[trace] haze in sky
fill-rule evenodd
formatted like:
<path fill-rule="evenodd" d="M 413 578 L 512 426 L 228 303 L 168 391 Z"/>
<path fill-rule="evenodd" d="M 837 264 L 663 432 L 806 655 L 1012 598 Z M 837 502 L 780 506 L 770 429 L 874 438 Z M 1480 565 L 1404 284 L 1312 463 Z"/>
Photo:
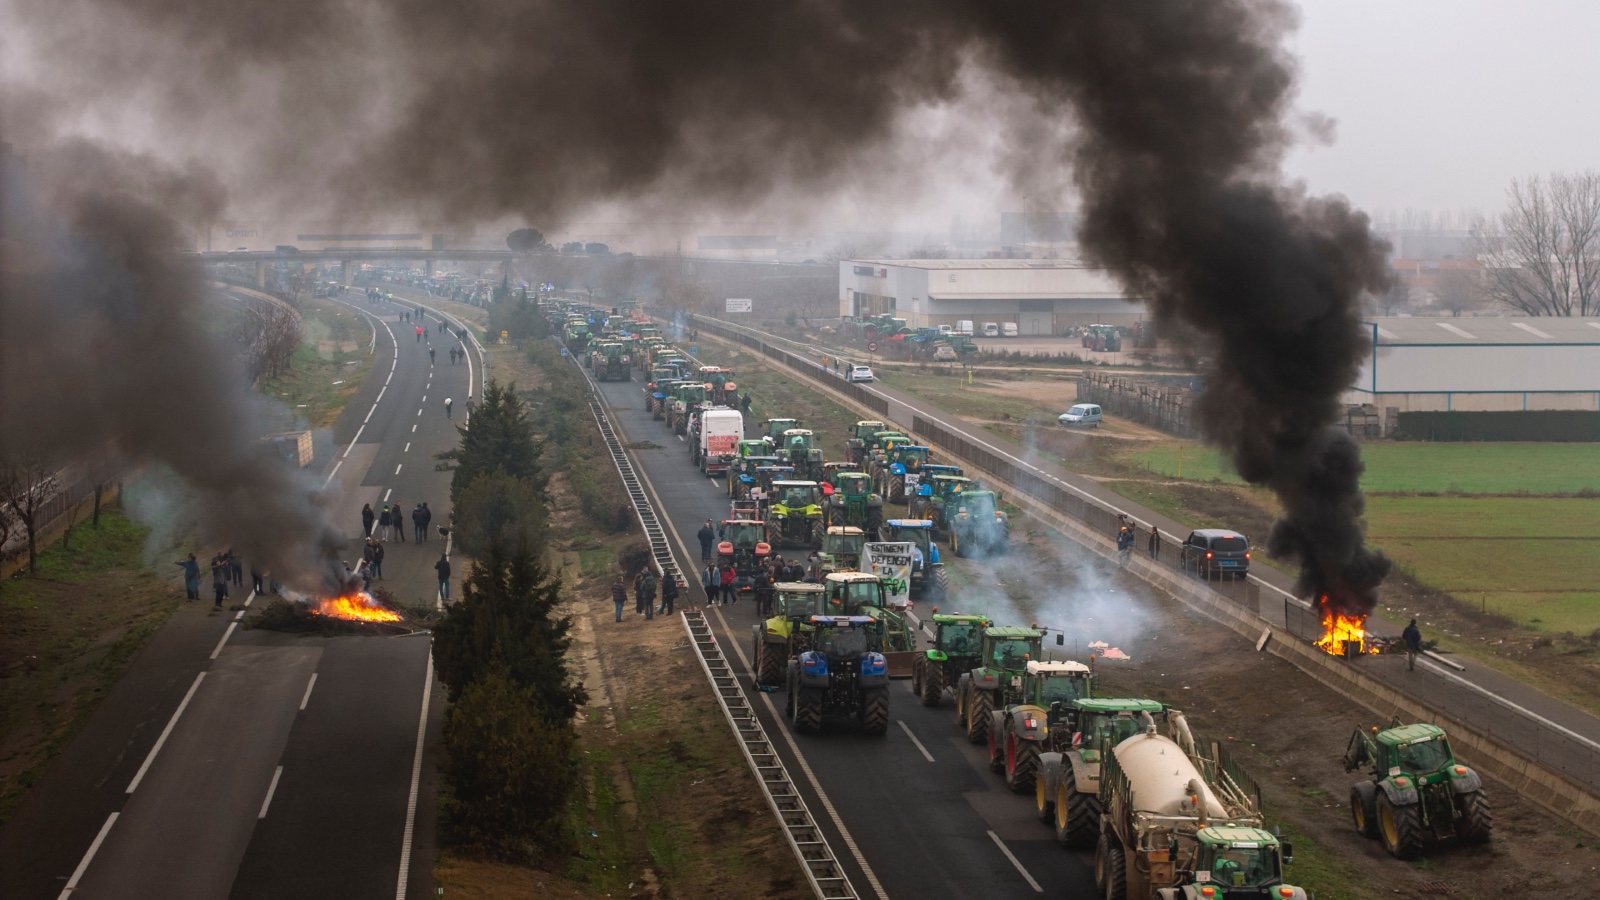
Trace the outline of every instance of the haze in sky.
<path fill-rule="evenodd" d="M 1337 141 L 1332 147 L 1300 147 L 1288 159 L 1289 174 L 1305 179 L 1314 192 L 1340 192 L 1371 212 L 1412 208 L 1442 210 L 1474 208 L 1489 214 L 1502 208 L 1505 187 L 1512 177 L 1600 167 L 1600 57 L 1593 45 L 1600 28 L 1600 4 L 1538 0 L 1510 3 L 1481 0 L 1302 0 L 1302 23 L 1290 46 L 1303 58 L 1300 107 L 1337 119 Z"/>

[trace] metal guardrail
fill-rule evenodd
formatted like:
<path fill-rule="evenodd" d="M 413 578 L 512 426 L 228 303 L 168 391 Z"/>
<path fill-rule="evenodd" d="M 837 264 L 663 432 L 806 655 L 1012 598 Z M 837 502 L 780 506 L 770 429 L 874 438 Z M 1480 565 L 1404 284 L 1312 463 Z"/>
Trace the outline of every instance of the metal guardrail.
<path fill-rule="evenodd" d="M 702 611 L 698 609 L 685 609 L 681 615 L 687 633 L 724 714 L 739 740 L 742 751 L 775 814 L 779 819 L 787 839 L 817 897 L 823 900 L 855 900 L 857 895 L 767 737 L 764 729 L 748 702 Z"/>

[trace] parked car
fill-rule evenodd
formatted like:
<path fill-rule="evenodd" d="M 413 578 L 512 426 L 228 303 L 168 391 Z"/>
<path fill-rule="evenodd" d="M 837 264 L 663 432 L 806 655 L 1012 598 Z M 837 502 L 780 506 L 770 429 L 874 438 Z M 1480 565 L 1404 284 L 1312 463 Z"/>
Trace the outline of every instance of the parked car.
<path fill-rule="evenodd" d="M 872 369 L 866 365 L 853 365 L 846 375 L 846 380 L 852 382 L 870 382 L 874 381 L 874 375 Z"/>
<path fill-rule="evenodd" d="M 1015 338 L 1019 336 L 1018 324 L 1014 322 L 1001 323 L 1001 336 L 1009 338 Z"/>
<path fill-rule="evenodd" d="M 990 322 L 984 322 L 982 328 L 982 336 L 987 337 L 1000 337 L 1000 331 L 998 323 Z"/>
<path fill-rule="evenodd" d="M 1240 579 L 1248 573 L 1251 556 L 1248 539 L 1240 533 L 1224 529 L 1203 529 L 1192 532 L 1180 548 L 1180 565 L 1186 571 L 1192 568 L 1198 576 L 1208 579 L 1230 575 Z"/>
<path fill-rule="evenodd" d="M 1064 426 L 1075 426 L 1098 427 L 1102 417 L 1101 408 L 1095 404 L 1076 404 L 1058 417 L 1058 423 Z"/>

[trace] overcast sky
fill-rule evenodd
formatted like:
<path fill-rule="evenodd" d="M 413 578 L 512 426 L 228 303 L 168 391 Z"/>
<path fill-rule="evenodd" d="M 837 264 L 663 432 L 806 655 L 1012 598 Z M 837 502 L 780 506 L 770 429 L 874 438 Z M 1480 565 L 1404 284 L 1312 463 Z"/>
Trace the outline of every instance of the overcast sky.
<path fill-rule="evenodd" d="M 1600 167 L 1600 4 L 1591 2 L 1455 0 L 1302 0 L 1303 21 L 1292 46 L 1303 59 L 1301 108 L 1323 113 L 1338 120 L 1338 141 L 1331 147 L 1298 150 L 1289 161 L 1288 170 L 1318 192 L 1339 192 L 1373 213 L 1410 207 L 1439 210 L 1473 208 L 1489 213 L 1501 208 L 1507 180 L 1521 175 Z"/>

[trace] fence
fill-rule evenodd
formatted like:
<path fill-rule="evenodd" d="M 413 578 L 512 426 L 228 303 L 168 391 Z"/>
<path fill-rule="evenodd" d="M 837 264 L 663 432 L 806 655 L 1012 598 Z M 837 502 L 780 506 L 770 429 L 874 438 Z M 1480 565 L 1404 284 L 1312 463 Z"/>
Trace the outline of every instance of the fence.
<path fill-rule="evenodd" d="M 1163 387 L 1139 380 L 1091 372 L 1087 372 L 1078 378 L 1077 401 L 1098 404 L 1106 410 L 1176 435 L 1193 438 L 1199 435 L 1194 423 L 1193 406 L 1195 396 L 1191 391 Z"/>
<path fill-rule="evenodd" d="M 110 476 L 74 478 L 70 484 L 56 489 L 43 499 L 36 515 L 35 548 L 41 552 L 74 525 L 92 517 L 96 485 L 102 488 L 100 501 L 102 505 L 113 497 L 120 497 L 121 489 L 120 474 Z M 25 568 L 27 562 L 27 535 L 21 519 L 8 508 L 0 507 L 0 516 L 7 517 L 6 541 L 0 547 L 0 577 Z"/>

